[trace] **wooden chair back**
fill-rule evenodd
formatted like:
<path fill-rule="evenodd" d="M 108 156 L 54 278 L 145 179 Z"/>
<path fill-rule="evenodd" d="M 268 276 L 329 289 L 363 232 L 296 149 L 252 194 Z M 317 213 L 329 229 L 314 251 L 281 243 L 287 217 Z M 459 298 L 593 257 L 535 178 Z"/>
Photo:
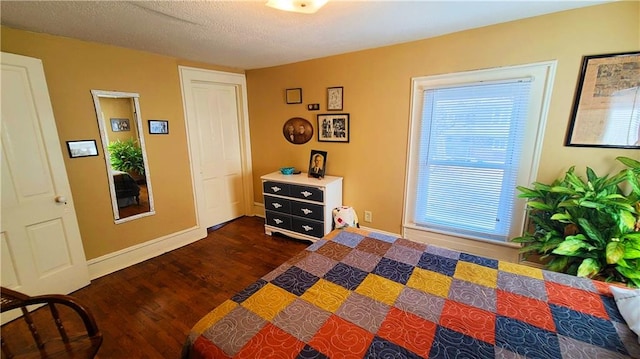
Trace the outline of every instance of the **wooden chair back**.
<path fill-rule="evenodd" d="M 18 309 L 22 311 L 22 317 L 4 325 L 1 332 L 2 358 L 95 358 L 103 339 L 91 311 L 71 296 L 63 295 L 47 295 L 31 296 L 6 288 L 0 287 L 1 297 L 0 305 L 2 313 Z M 23 321 L 28 329 L 33 344 L 25 345 L 24 340 L 16 340 L 16 344 L 12 344 L 12 338 L 18 339 L 20 329 L 23 333 L 27 330 L 19 327 L 15 321 Z M 30 314 L 28 306 L 43 306 L 37 311 Z M 51 317 L 45 315 L 43 320 L 40 311 L 46 311 L 44 306 L 48 307 Z M 55 327 L 57 330 L 47 330 L 48 327 Z M 70 323 L 70 329 L 64 326 Z"/>

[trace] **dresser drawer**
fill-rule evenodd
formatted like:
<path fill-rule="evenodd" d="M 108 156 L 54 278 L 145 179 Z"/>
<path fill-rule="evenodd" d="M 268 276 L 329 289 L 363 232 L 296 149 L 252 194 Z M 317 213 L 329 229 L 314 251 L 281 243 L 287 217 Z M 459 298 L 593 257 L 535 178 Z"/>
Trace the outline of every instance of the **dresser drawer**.
<path fill-rule="evenodd" d="M 273 194 L 285 196 L 289 196 L 290 194 L 290 185 L 285 183 L 275 182 L 270 181 L 267 181 L 263 182 L 263 190 L 265 194 Z"/>
<path fill-rule="evenodd" d="M 290 185 L 290 196 L 292 197 L 309 200 L 320 202 L 324 202 L 324 192 L 321 188 L 315 187 L 304 186 L 294 185 Z"/>
<path fill-rule="evenodd" d="M 290 204 L 291 205 L 291 209 L 290 213 L 293 215 L 316 220 L 323 221 L 323 214 L 324 208 L 322 205 L 318 205 L 304 202 L 300 202 L 292 200 Z"/>
<path fill-rule="evenodd" d="M 265 210 L 277 211 L 278 212 L 287 213 L 287 214 L 291 213 L 291 201 L 286 199 L 266 195 L 264 196 L 265 202 Z"/>
<path fill-rule="evenodd" d="M 324 233 L 324 226 L 323 222 L 308 220 L 296 217 L 292 217 L 291 225 L 291 229 L 296 232 L 307 235 L 319 238 L 323 237 Z"/>
<path fill-rule="evenodd" d="M 292 229 L 292 221 L 290 216 L 276 212 L 267 211 L 265 212 L 266 218 L 266 224 L 280 228 L 290 230 Z"/>

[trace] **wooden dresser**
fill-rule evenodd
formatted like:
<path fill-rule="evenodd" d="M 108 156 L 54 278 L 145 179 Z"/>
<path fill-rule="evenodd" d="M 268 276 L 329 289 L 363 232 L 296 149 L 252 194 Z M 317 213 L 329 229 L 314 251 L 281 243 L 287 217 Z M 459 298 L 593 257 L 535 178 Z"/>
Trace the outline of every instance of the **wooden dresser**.
<path fill-rule="evenodd" d="M 326 176 L 321 179 L 310 177 L 305 173 L 289 175 L 284 175 L 279 172 L 274 172 L 261 177 L 265 210 L 265 233 L 270 235 L 274 232 L 278 232 L 294 238 L 315 241 L 332 230 L 332 210 L 342 205 L 342 177 Z"/>

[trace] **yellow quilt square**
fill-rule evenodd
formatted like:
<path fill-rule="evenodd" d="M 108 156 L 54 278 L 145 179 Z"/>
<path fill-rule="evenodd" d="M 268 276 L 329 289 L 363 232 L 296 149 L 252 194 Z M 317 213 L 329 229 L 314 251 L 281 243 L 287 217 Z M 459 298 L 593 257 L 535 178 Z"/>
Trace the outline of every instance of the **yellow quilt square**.
<path fill-rule="evenodd" d="M 462 261 L 458 261 L 454 275 L 455 278 L 478 284 L 491 288 L 496 288 L 497 284 L 497 270 L 476 264 Z"/>
<path fill-rule="evenodd" d="M 223 317 L 228 314 L 228 313 L 239 305 L 235 302 L 230 300 L 227 300 L 207 314 L 200 320 L 194 325 L 191 332 L 199 335 L 205 330 L 211 326 L 216 323 Z"/>
<path fill-rule="evenodd" d="M 444 298 L 448 298 L 448 293 L 452 282 L 452 278 L 448 276 L 435 272 L 419 268 L 415 268 L 407 283 L 407 286 L 429 293 L 437 295 Z"/>
<path fill-rule="evenodd" d="M 270 283 L 267 283 L 266 285 L 248 298 L 242 303 L 242 306 L 250 310 L 266 320 L 272 320 L 279 312 L 285 308 L 296 299 L 295 295 L 285 290 Z"/>
<path fill-rule="evenodd" d="M 350 294 L 350 291 L 343 287 L 323 279 L 321 279 L 307 290 L 300 298 L 321 308 L 333 313 L 340 307 Z"/>
<path fill-rule="evenodd" d="M 543 273 L 541 269 L 527 266 L 503 261 L 499 261 L 498 265 L 498 269 L 501 271 L 508 272 L 516 274 L 530 277 L 542 280 L 544 280 Z"/>
<path fill-rule="evenodd" d="M 355 292 L 362 294 L 378 301 L 389 305 L 393 305 L 396 299 L 400 294 L 404 288 L 404 285 L 370 273 L 360 285 L 356 288 Z"/>

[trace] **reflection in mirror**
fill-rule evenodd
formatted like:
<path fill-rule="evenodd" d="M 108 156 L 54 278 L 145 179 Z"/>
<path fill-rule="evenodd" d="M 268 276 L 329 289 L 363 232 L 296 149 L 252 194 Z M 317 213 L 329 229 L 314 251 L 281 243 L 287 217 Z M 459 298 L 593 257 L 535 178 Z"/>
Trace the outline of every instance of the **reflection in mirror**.
<path fill-rule="evenodd" d="M 119 223 L 154 214 L 153 200 L 150 177 L 142 132 L 142 124 L 139 105 L 139 97 L 138 93 L 132 93 L 92 90 L 93 98 L 97 116 L 105 157 L 115 222 Z"/>

